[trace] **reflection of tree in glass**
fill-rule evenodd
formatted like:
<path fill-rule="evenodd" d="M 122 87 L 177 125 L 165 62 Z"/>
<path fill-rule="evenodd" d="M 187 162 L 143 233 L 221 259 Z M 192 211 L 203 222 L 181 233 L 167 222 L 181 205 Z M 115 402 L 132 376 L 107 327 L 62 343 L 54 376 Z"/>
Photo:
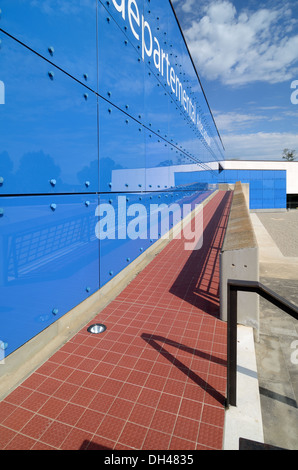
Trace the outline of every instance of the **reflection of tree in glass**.
<path fill-rule="evenodd" d="M 166 160 L 161 162 L 156 166 L 160 167 L 167 166 L 173 166 L 173 161 L 171 160 Z"/>
<path fill-rule="evenodd" d="M 6 151 L 5 151 L 0 154 L 0 177 L 3 178 L 3 182 L 6 182 L 10 180 L 13 176 L 13 162 Z"/>
<path fill-rule="evenodd" d="M 29 190 L 40 192 L 47 192 L 49 187 L 50 181 L 55 179 L 58 187 L 59 181 L 59 176 L 61 172 L 60 167 L 54 163 L 53 158 L 41 151 L 39 152 L 32 152 L 24 154 L 20 161 L 19 167 L 16 173 L 16 179 L 19 189 Z"/>
<path fill-rule="evenodd" d="M 89 181 L 91 188 L 97 187 L 98 177 L 98 171 L 100 176 L 101 188 L 103 189 L 111 182 L 112 176 L 112 170 L 124 169 L 124 167 L 120 165 L 115 163 L 111 158 L 107 157 L 105 158 L 101 158 L 99 162 L 99 169 L 98 166 L 98 160 L 92 161 L 89 166 L 85 166 L 78 174 L 78 179 L 80 183 L 84 184 L 84 182 Z"/>

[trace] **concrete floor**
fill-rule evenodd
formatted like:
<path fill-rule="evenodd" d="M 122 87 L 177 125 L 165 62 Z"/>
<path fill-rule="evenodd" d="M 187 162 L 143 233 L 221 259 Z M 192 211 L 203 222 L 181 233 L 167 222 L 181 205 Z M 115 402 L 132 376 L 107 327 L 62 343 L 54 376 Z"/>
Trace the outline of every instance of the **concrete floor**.
<path fill-rule="evenodd" d="M 264 299 L 260 299 L 260 328 L 259 341 L 255 343 L 256 357 L 258 373 L 264 436 L 264 443 L 290 450 L 298 450 L 298 410 L 297 406 L 298 394 L 298 321 L 287 315 Z M 251 214 L 260 250 L 260 281 L 278 294 L 298 306 L 298 282 L 297 231 L 293 229 L 298 221 L 298 212 L 291 211 L 283 213 Z"/>

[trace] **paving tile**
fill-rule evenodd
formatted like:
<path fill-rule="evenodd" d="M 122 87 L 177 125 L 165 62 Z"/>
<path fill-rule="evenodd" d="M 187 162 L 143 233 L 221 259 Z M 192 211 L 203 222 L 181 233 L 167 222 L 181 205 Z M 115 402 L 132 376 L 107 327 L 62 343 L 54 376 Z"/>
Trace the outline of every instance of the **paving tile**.
<path fill-rule="evenodd" d="M 106 413 L 108 412 L 111 406 L 115 400 L 115 397 L 109 395 L 104 393 L 98 392 L 93 395 L 93 397 L 88 406 L 89 409 Z"/>
<path fill-rule="evenodd" d="M 33 417 L 34 413 L 28 410 L 23 409 L 19 407 L 18 406 L 2 423 L 3 425 L 15 431 L 19 431 L 27 424 L 29 420 Z"/>
<path fill-rule="evenodd" d="M 86 450 L 106 450 L 108 451 L 113 450 L 116 444 L 115 441 L 105 438 L 104 437 L 95 435 L 90 442 L 84 442 L 84 445 L 86 445 Z"/>
<path fill-rule="evenodd" d="M 78 428 L 91 433 L 95 433 L 99 427 L 105 416 L 105 414 L 100 412 L 88 409 L 84 411 L 84 412 L 79 419 L 76 424 L 76 428 Z"/>
<path fill-rule="evenodd" d="M 130 415 L 129 416 L 128 420 L 133 423 L 142 425 L 146 427 L 149 427 L 152 421 L 155 412 L 155 408 L 154 408 L 137 403 L 137 404 L 134 405 Z"/>
<path fill-rule="evenodd" d="M 177 419 L 173 433 L 176 437 L 179 437 L 193 442 L 197 442 L 197 437 L 200 423 L 198 421 L 181 416 L 178 416 Z"/>
<path fill-rule="evenodd" d="M 48 400 L 49 396 L 39 392 L 36 391 L 31 393 L 27 399 L 22 402 L 21 406 L 31 411 L 37 412 Z"/>
<path fill-rule="evenodd" d="M 171 395 L 166 393 L 163 393 L 160 397 L 160 399 L 158 403 L 158 409 L 164 411 L 169 412 L 174 414 L 178 414 L 179 408 L 180 410 L 181 397 L 175 395 Z"/>
<path fill-rule="evenodd" d="M 53 421 L 53 420 L 40 415 L 34 415 L 30 421 L 22 428 L 22 434 L 34 439 L 39 440 L 47 429 L 49 428 Z"/>
<path fill-rule="evenodd" d="M 35 390 L 39 387 L 40 384 L 46 380 L 46 375 L 36 372 L 35 372 L 27 378 L 22 384 L 25 387 Z M 50 366 L 49 371 L 49 375 L 53 369 Z M 56 369 L 56 365 L 55 363 L 55 367 Z"/>
<path fill-rule="evenodd" d="M 56 419 L 57 417 L 61 412 L 64 407 L 65 407 L 67 403 L 63 400 L 57 398 L 51 397 L 49 397 L 46 403 L 39 409 L 38 413 L 43 416 L 45 416 L 49 418 Z"/>
<path fill-rule="evenodd" d="M 191 441 L 173 436 L 170 443 L 170 449 L 173 450 L 179 450 L 183 451 L 188 450 L 196 450 L 196 443 L 195 443 L 192 441 Z"/>
<path fill-rule="evenodd" d="M 9 443 L 17 434 L 17 432 L 0 425 L 0 449 L 5 449 L 6 447 Z"/>
<path fill-rule="evenodd" d="M 0 423 L 2 423 L 11 413 L 17 409 L 17 405 L 7 402 L 5 400 L 1 402 L 0 403 Z"/>
<path fill-rule="evenodd" d="M 5 450 L 29 450 L 33 447 L 36 442 L 35 440 L 21 434 L 17 434 L 9 443 L 5 448 Z"/>
<path fill-rule="evenodd" d="M 171 435 L 167 434 L 151 429 L 150 428 L 146 436 L 142 449 L 145 450 L 168 450 L 171 439 Z"/>
<path fill-rule="evenodd" d="M 57 391 L 62 384 L 63 382 L 60 380 L 49 377 L 47 377 L 45 381 L 44 381 L 38 386 L 37 391 L 48 395 L 51 396 Z"/>
<path fill-rule="evenodd" d="M 23 386 L 19 386 L 4 399 L 4 401 L 15 405 L 20 405 L 31 395 L 32 391 L 27 388 Z"/>
<path fill-rule="evenodd" d="M 112 441 L 117 441 L 125 425 L 126 421 L 112 416 L 105 416 L 100 425 L 96 433 L 96 436 L 99 436 L 103 438 L 106 438 Z"/>
<path fill-rule="evenodd" d="M 61 446 L 61 450 L 86 450 L 90 444 L 91 441 L 93 436 L 93 433 L 88 432 L 81 429 L 79 429 L 73 428 L 68 435 L 64 441 Z"/>
<path fill-rule="evenodd" d="M 63 365 L 62 365 L 58 367 L 51 373 L 51 377 L 54 378 L 58 379 L 63 381 L 67 379 L 72 372 L 73 374 L 73 368 Z"/>
<path fill-rule="evenodd" d="M 133 402 L 123 399 L 119 398 L 115 398 L 115 399 L 113 403 L 110 407 L 108 411 L 108 414 L 112 416 L 117 417 L 121 419 L 128 419 L 134 405 Z"/>
<path fill-rule="evenodd" d="M 119 438 L 119 442 L 132 448 L 139 449 L 141 449 L 145 438 L 147 434 L 148 430 L 146 427 L 142 426 L 129 422 L 128 422 L 123 429 L 121 434 Z"/>
<path fill-rule="evenodd" d="M 84 387 L 79 387 L 75 394 L 71 397 L 71 401 L 72 403 L 87 407 L 92 401 L 97 393 L 96 390 L 94 390 Z"/>
<path fill-rule="evenodd" d="M 42 442 L 58 449 L 61 448 L 62 445 L 67 436 L 68 436 L 73 428 L 70 426 L 66 424 L 56 421 L 54 421 L 44 433 L 40 439 Z"/>
<path fill-rule="evenodd" d="M 74 370 L 72 369 L 70 374 L 65 378 L 66 382 L 71 384 L 76 385 L 83 386 L 86 379 L 89 377 L 90 373 L 90 372 L 79 370 Z"/>
<path fill-rule="evenodd" d="M 62 399 L 66 401 L 69 401 L 74 394 L 78 391 L 79 387 L 78 385 L 75 385 L 71 383 L 62 383 L 62 384 L 53 394 L 54 397 Z"/>
<path fill-rule="evenodd" d="M 203 403 L 198 401 L 191 400 L 186 398 L 183 398 L 179 409 L 179 415 L 197 420 L 198 421 L 200 420 L 202 415 Z"/>
<path fill-rule="evenodd" d="M 212 448 L 217 450 L 221 450 L 222 449 L 223 437 L 222 427 L 218 426 L 211 425 L 206 423 L 201 423 L 198 438 L 198 443 L 202 445 L 208 446 Z"/>
<path fill-rule="evenodd" d="M 62 410 L 59 414 L 58 414 L 56 419 L 61 422 L 72 426 L 75 426 L 78 421 L 83 414 L 85 410 L 86 409 L 82 406 L 77 405 L 72 403 L 66 403 L 65 407 Z"/>
<path fill-rule="evenodd" d="M 150 427 L 153 429 L 163 432 L 171 434 L 174 428 L 176 421 L 177 417 L 176 414 L 171 413 L 158 409 L 157 409 L 152 420 Z"/>
<path fill-rule="evenodd" d="M 123 384 L 118 394 L 119 399 L 120 398 L 123 398 L 132 401 L 136 401 L 142 390 L 142 386 L 126 383 L 124 384 Z"/>

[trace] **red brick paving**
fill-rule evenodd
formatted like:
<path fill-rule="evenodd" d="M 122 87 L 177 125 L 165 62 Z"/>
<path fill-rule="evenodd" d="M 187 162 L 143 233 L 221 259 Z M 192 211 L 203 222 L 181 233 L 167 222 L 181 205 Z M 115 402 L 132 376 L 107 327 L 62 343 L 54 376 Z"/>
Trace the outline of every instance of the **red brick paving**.
<path fill-rule="evenodd" d="M 226 382 L 226 324 L 219 320 L 219 255 L 226 227 L 231 199 L 231 193 L 220 192 L 204 207 L 204 241 L 202 249 L 191 252 L 184 250 L 183 239 L 174 240 L 125 288 L 123 292 L 91 321 L 103 323 L 108 327 L 103 335 L 91 336 L 85 327 L 0 403 L 0 446 L 1 450 L 16 449 L 89 449 L 177 450 L 222 449 Z"/>

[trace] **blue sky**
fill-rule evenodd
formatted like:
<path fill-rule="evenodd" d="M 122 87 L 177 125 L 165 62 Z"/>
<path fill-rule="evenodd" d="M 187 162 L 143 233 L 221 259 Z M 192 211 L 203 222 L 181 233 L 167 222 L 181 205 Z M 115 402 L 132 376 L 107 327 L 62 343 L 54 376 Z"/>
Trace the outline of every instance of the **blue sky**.
<path fill-rule="evenodd" d="M 226 159 L 282 160 L 282 152 L 284 148 L 295 149 L 298 157 L 298 104 L 292 103 L 291 97 L 295 89 L 290 87 L 293 81 L 298 81 L 298 0 L 281 1 L 231 0 L 172 0 L 173 4 L 193 58 L 226 150 Z"/>

